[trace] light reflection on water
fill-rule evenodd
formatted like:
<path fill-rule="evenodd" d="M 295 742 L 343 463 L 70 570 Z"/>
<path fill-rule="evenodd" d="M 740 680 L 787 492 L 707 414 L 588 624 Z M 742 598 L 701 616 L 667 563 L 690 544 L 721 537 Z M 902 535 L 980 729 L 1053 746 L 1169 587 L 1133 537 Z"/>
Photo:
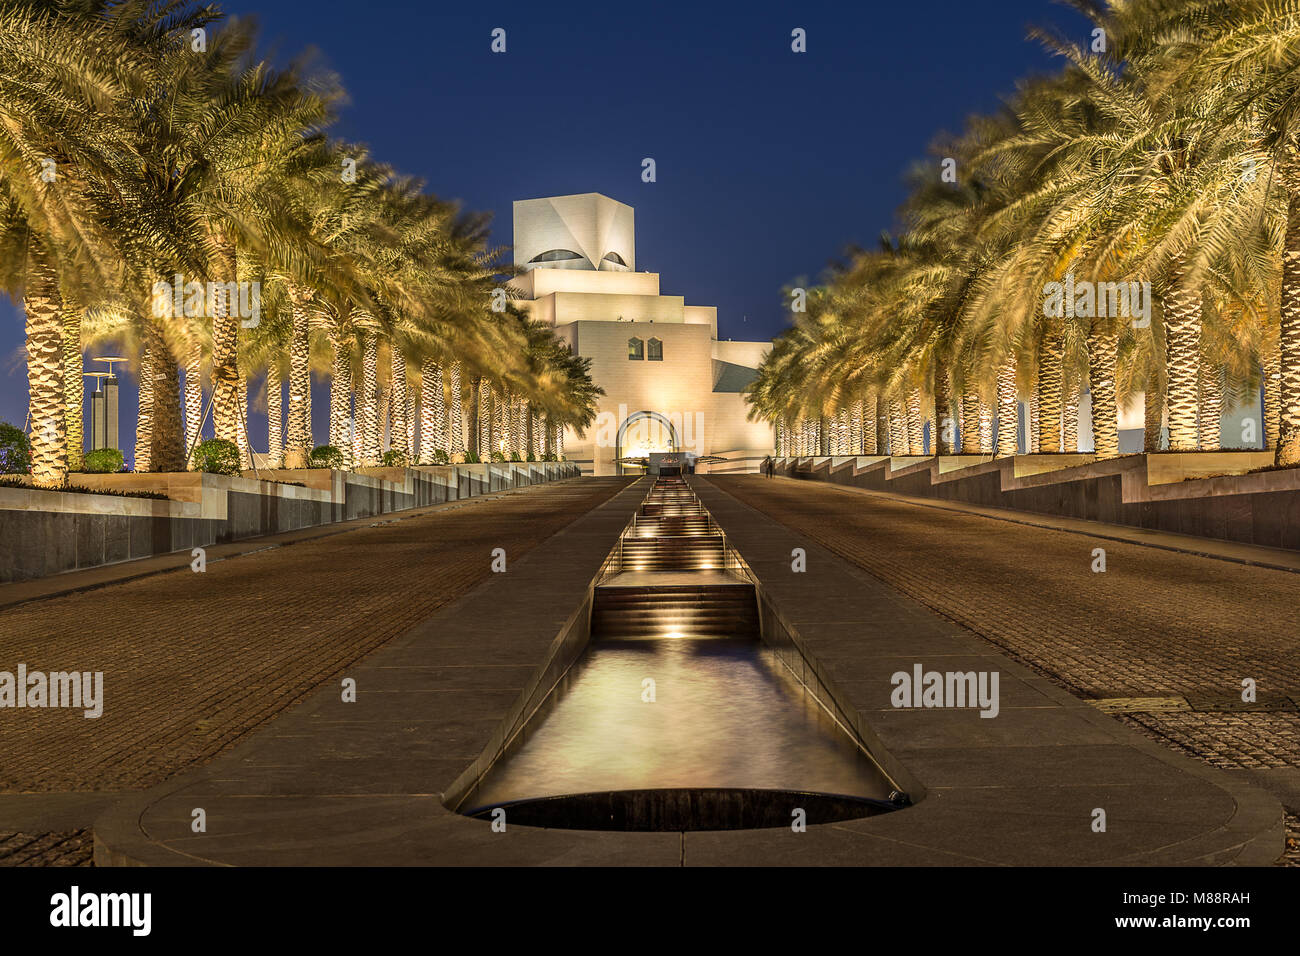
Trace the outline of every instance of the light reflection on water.
<path fill-rule="evenodd" d="M 529 738 L 492 768 L 466 802 L 474 807 L 545 796 L 630 789 L 704 787 L 803 790 L 886 799 L 892 788 L 876 766 L 783 669 L 771 651 L 754 639 L 680 639 L 658 640 L 596 639 L 549 703 L 531 720 Z M 655 702 L 643 702 L 643 679 L 654 679 Z"/>

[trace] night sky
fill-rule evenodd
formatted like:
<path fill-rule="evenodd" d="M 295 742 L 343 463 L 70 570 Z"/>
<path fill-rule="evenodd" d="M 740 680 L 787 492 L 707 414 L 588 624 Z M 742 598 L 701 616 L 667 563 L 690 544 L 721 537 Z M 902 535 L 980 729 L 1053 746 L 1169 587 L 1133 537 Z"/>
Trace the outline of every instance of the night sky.
<path fill-rule="evenodd" d="M 767 339 L 786 327 L 780 288 L 794 281 L 815 281 L 849 244 L 873 245 L 903 198 L 902 176 L 940 130 L 956 130 L 968 113 L 992 110 L 1020 77 L 1054 68 L 1054 60 L 1025 37 L 1028 25 L 1053 25 L 1084 42 L 1089 27 L 1073 10 L 1042 0 L 755 4 L 555 3 L 450 4 L 388 0 L 226 0 L 225 10 L 259 19 L 268 51 L 279 61 L 310 46 L 342 79 L 351 99 L 334 133 L 370 144 L 375 157 L 427 181 L 429 191 L 495 214 L 494 242 L 510 244 L 512 199 L 596 191 L 636 208 L 638 270 L 660 272 L 662 293 L 684 295 L 688 304 L 717 305 L 721 338 Z M 0 299 L 0 419 L 22 425 L 27 413 L 21 313 Z M 134 431 L 134 382 L 123 379 L 122 443 L 129 458 Z M 507 53 L 490 53 L 491 30 L 507 30 Z M 317 396 L 316 440 L 324 441 L 328 411 Z M 807 53 L 791 53 L 791 30 L 807 30 Z M 657 183 L 640 181 L 644 157 L 657 161 Z M 265 417 L 253 415 L 254 445 L 265 447 Z"/>

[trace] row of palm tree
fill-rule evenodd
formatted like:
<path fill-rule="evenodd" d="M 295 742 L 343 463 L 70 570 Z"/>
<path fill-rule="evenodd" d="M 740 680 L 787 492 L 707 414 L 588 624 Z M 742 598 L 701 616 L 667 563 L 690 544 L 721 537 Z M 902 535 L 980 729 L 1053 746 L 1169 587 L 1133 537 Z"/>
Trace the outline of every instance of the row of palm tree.
<path fill-rule="evenodd" d="M 1081 45 L 1041 30 L 1031 34 L 1064 60 L 1060 72 L 1023 81 L 996 114 L 971 117 L 958 134 L 936 139 L 933 159 L 916 166 L 898 237 L 883 236 L 878 249 L 854 249 L 807 298 L 807 307 L 775 344 L 750 391 L 751 415 L 775 423 L 782 454 L 921 454 L 927 425 L 933 453 L 1016 454 L 1020 402 L 1026 405 L 1028 452 L 1078 451 L 1080 396 L 1089 394 L 1094 451 L 1101 458 L 1119 455 L 1118 411 L 1144 395 L 1146 449 L 1181 451 L 1245 445 L 1275 449 L 1278 465 L 1300 464 L 1300 15 L 1298 0 L 1072 0 L 1096 27 Z M 1260 400 L 1261 413 L 1241 436 L 1220 434 L 1223 410 Z"/>
<path fill-rule="evenodd" d="M 487 246 L 487 218 L 425 193 L 421 183 L 372 158 L 364 146 L 331 138 L 327 132 L 345 95 L 337 79 L 301 57 L 281 69 L 258 57 L 254 25 L 191 0 L 0 0 L 0 284 L 23 305 L 26 322 L 33 480 L 59 486 L 78 465 L 82 448 L 83 348 L 111 340 L 133 357 L 141 386 L 134 464 L 137 471 L 183 470 L 204 430 L 238 445 L 246 464 L 253 464 L 247 412 L 251 385 L 265 379 L 271 464 L 302 467 L 312 449 L 311 375 L 330 376 L 330 440 L 355 464 L 377 464 L 384 448 L 425 463 L 498 453 L 559 454 L 563 428 L 584 429 L 594 418 L 595 390 L 584 362 L 494 292 L 503 288 L 502 250 Z M 493 409 L 510 410 L 519 429 L 485 428 L 479 393 Z M 176 286 L 198 291 L 178 297 L 158 290 Z M 461 424 L 464 405 L 469 405 L 469 435 Z"/>

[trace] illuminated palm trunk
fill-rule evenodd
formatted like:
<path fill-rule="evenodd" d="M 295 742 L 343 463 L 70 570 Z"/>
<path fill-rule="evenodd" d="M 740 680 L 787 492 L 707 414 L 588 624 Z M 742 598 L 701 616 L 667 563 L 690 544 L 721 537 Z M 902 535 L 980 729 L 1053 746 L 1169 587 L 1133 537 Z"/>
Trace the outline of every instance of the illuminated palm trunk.
<path fill-rule="evenodd" d="M 491 449 L 491 388 L 486 378 L 479 378 L 476 393 L 475 411 L 476 419 L 475 449 L 481 461 L 489 461 Z"/>
<path fill-rule="evenodd" d="M 284 454 L 285 466 L 291 468 L 305 468 L 313 445 L 311 420 L 309 312 L 307 306 L 310 296 L 296 289 L 290 289 L 291 315 L 290 366 L 287 437 Z"/>
<path fill-rule="evenodd" d="M 949 455 L 954 454 L 960 413 L 957 400 L 953 394 L 947 368 L 943 362 L 936 357 L 935 363 L 933 388 L 934 408 L 934 424 L 931 435 L 931 445 L 936 455 Z"/>
<path fill-rule="evenodd" d="M 1144 449 L 1147 453 L 1160 451 L 1162 444 L 1162 434 L 1165 404 L 1163 384 L 1160 378 L 1158 369 L 1152 369 L 1144 397 Z"/>
<path fill-rule="evenodd" d="M 1004 457 L 1015 456 L 1019 451 L 1018 431 L 1019 427 L 1018 417 L 1019 407 L 1016 382 L 1016 363 L 1013 355 L 998 368 L 996 387 L 997 391 L 997 454 Z"/>
<path fill-rule="evenodd" d="M 1278 465 L 1294 465 L 1300 463 L 1300 164 L 1293 152 L 1282 166 L 1281 177 L 1289 192 L 1286 229 L 1283 244 L 1280 318 L 1277 409 L 1279 421 L 1276 460 Z"/>
<path fill-rule="evenodd" d="M 178 370 L 176 362 L 158 327 L 147 321 L 143 330 L 144 346 L 140 372 L 139 406 L 135 456 L 135 470 L 143 472 L 167 472 L 183 470 L 184 458 Z"/>
<path fill-rule="evenodd" d="M 494 389 L 490 393 L 492 405 L 492 430 L 490 443 L 492 453 L 504 453 L 506 442 L 506 417 L 505 398 L 503 394 Z"/>
<path fill-rule="evenodd" d="M 1262 407 L 1261 412 L 1264 449 L 1277 449 L 1280 424 L 1280 350 L 1273 348 L 1263 367 Z"/>
<path fill-rule="evenodd" d="M 1062 416 L 1062 451 L 1072 453 L 1078 451 L 1078 396 L 1073 389 L 1068 387 L 1063 399 Z"/>
<path fill-rule="evenodd" d="M 878 398 L 875 390 L 869 390 L 861 410 L 862 444 L 862 453 L 866 455 L 875 455 L 879 453 L 878 416 Z"/>
<path fill-rule="evenodd" d="M 404 355 L 397 343 L 390 343 L 391 370 L 390 405 L 392 412 L 392 425 L 390 435 L 390 449 L 409 458 L 410 448 L 408 431 L 409 421 L 407 369 Z"/>
<path fill-rule="evenodd" d="M 1175 268 L 1171 280 L 1173 284 L 1165 302 L 1166 372 L 1165 401 L 1168 417 L 1170 451 L 1195 451 L 1198 444 L 1197 398 L 1200 358 L 1200 341 L 1202 321 L 1202 305 L 1200 295 L 1184 281 L 1181 268 Z"/>
<path fill-rule="evenodd" d="M 961 433 L 961 454 L 975 454 L 979 452 L 979 444 L 981 403 L 976 395 L 968 393 L 961 398 L 961 412 L 962 416 Z"/>
<path fill-rule="evenodd" d="M 922 398 L 919 388 L 913 388 L 909 395 L 907 413 L 907 434 L 908 454 L 914 456 L 924 455 L 923 417 Z"/>
<path fill-rule="evenodd" d="M 248 428 L 248 381 L 241 371 L 237 387 L 238 409 L 239 418 L 238 423 L 239 434 L 238 443 L 243 467 L 253 467 L 251 443 Z"/>
<path fill-rule="evenodd" d="M 277 362 L 272 358 L 268 365 L 266 379 L 268 419 L 268 459 L 269 467 L 275 468 L 285 464 L 283 391 L 281 376 Z"/>
<path fill-rule="evenodd" d="M 1039 453 L 1052 453 L 1061 451 L 1061 413 L 1063 382 L 1063 342 L 1059 328 L 1049 327 L 1045 333 L 1040 348 L 1038 382 L 1037 424 L 1038 448 Z"/>
<path fill-rule="evenodd" d="M 241 379 L 238 364 L 238 339 L 239 319 L 232 312 L 228 288 L 224 287 L 217 290 L 212 321 L 213 348 L 211 374 L 213 397 L 213 415 L 214 437 L 229 441 L 240 447 L 242 461 L 246 461 L 247 443 L 241 421 L 241 402 L 239 396 Z M 235 272 L 235 247 L 221 240 L 219 253 L 223 274 L 233 276 Z"/>
<path fill-rule="evenodd" d="M 522 398 L 512 395 L 509 404 L 509 430 L 508 451 L 510 457 L 523 457 L 522 445 L 523 419 L 523 403 Z"/>
<path fill-rule="evenodd" d="M 1027 446 L 1029 453 L 1036 454 L 1040 452 L 1041 446 L 1040 442 L 1039 407 L 1039 393 L 1036 387 L 1030 398 L 1026 414 L 1027 418 L 1027 431 L 1028 435 Z"/>
<path fill-rule="evenodd" d="M 1116 368 L 1119 333 L 1108 329 L 1095 327 L 1088 338 L 1089 389 L 1090 393 L 1094 452 L 1098 459 L 1114 458 L 1119 455 L 1118 408 L 1116 385 Z"/>
<path fill-rule="evenodd" d="M 978 416 L 978 452 L 982 455 L 989 455 L 993 453 L 994 408 L 992 404 L 980 400 Z"/>
<path fill-rule="evenodd" d="M 376 333 L 365 330 L 362 334 L 363 346 L 361 405 L 361 444 L 360 463 L 364 466 L 373 466 L 379 462 L 381 445 L 380 422 L 378 403 L 379 393 L 377 378 L 378 352 L 378 342 Z"/>
<path fill-rule="evenodd" d="M 421 464 L 435 464 L 435 450 L 441 448 L 446 451 L 443 438 L 446 428 L 446 407 L 441 366 L 430 360 L 425 360 L 421 366 L 420 407 L 420 427 L 419 460 Z"/>
<path fill-rule="evenodd" d="M 907 429 L 907 420 L 904 406 L 900 398 L 894 397 L 890 399 L 889 444 L 889 455 L 894 456 L 906 455 Z"/>
<path fill-rule="evenodd" d="M 1203 358 L 1200 367 L 1200 393 L 1198 415 L 1198 443 L 1201 450 L 1219 450 L 1222 446 L 1221 420 L 1223 401 L 1223 386 L 1219 367 Z"/>
<path fill-rule="evenodd" d="M 150 472 L 152 463 L 151 456 L 152 449 L 154 377 L 152 369 L 154 358 L 151 350 L 146 343 L 141 353 L 138 375 L 136 436 L 133 457 L 133 470 L 141 473 Z"/>
<path fill-rule="evenodd" d="M 563 423 L 557 423 L 555 427 L 555 452 L 557 460 L 563 460 L 564 454 L 564 427 Z"/>
<path fill-rule="evenodd" d="M 189 360 L 185 367 L 184 378 L 186 468 L 194 469 L 189 457 L 199 442 L 203 413 L 203 402 L 201 372 L 201 348 L 196 344 L 190 349 Z"/>
<path fill-rule="evenodd" d="M 848 446 L 847 454 L 855 456 L 862 454 L 862 450 L 864 438 L 864 402 L 859 400 L 852 403 L 848 411 Z"/>
<path fill-rule="evenodd" d="M 342 452 L 345 467 L 351 467 L 356 459 L 354 447 L 355 429 L 352 411 L 352 367 L 350 349 L 341 331 L 336 331 L 333 337 L 334 354 L 332 365 L 330 388 L 330 409 L 329 444 Z"/>
<path fill-rule="evenodd" d="M 64 314 L 62 343 L 64 361 L 65 427 L 68 463 L 68 471 L 81 471 L 84 441 L 84 390 L 82 342 L 82 313 L 76 309 L 68 309 Z"/>
<path fill-rule="evenodd" d="M 54 267 L 40 240 L 33 236 L 29 240 L 23 303 L 25 312 L 32 470 L 33 482 L 41 487 L 55 487 L 65 483 L 67 475 L 66 414 L 59 291 Z"/>
<path fill-rule="evenodd" d="M 452 364 L 450 372 L 450 390 L 451 398 L 450 421 L 450 450 L 452 454 L 463 455 L 465 451 L 463 413 L 463 394 L 461 376 L 461 364 L 458 360 Z"/>

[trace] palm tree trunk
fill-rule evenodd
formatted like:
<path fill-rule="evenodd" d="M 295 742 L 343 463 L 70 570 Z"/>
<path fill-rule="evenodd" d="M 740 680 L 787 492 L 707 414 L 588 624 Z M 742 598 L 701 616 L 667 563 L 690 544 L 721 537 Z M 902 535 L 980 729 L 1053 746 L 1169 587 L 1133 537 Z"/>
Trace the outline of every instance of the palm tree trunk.
<path fill-rule="evenodd" d="M 185 366 L 184 381 L 186 467 L 192 470 L 193 465 L 189 458 L 199 441 L 203 414 L 203 400 L 201 374 L 201 347 L 196 343 L 191 348 L 189 360 Z"/>
<path fill-rule="evenodd" d="M 1074 453 L 1078 451 L 1078 408 L 1079 397 L 1073 386 L 1067 386 L 1067 390 L 1064 394 L 1062 410 L 1062 448 L 1064 452 Z"/>
<path fill-rule="evenodd" d="M 352 382 L 353 378 L 351 356 L 347 341 L 341 331 L 336 331 L 332 337 L 334 350 L 330 388 L 330 409 L 329 444 L 339 450 L 343 455 L 345 466 L 351 468 L 356 459 L 353 446 L 356 431 L 352 411 Z"/>
<path fill-rule="evenodd" d="M 157 326 L 149 323 L 146 328 L 146 346 L 149 357 L 149 371 L 151 378 L 151 421 L 148 471 L 171 472 L 185 470 L 184 438 L 180 399 L 180 387 L 178 363 Z"/>
<path fill-rule="evenodd" d="M 1197 447 L 1197 393 L 1202 315 L 1201 296 L 1184 280 L 1181 262 L 1174 268 L 1171 279 L 1172 285 L 1165 304 L 1166 368 L 1167 383 L 1165 388 L 1169 422 L 1169 447 L 1171 451 L 1194 451 Z"/>
<path fill-rule="evenodd" d="M 463 455 L 465 450 L 464 440 L 463 407 L 463 394 L 461 376 L 461 363 L 457 361 L 452 363 L 450 371 L 450 391 L 451 397 L 450 420 L 450 453 L 454 455 Z"/>
<path fill-rule="evenodd" d="M 213 343 L 211 375 L 212 379 L 214 437 L 237 444 L 246 453 L 247 443 L 242 437 L 243 427 L 240 421 L 241 404 L 239 397 L 241 378 L 238 366 L 238 337 L 239 319 L 232 312 L 227 289 L 217 290 L 212 326 Z M 223 240 L 219 240 L 220 274 L 235 276 L 235 250 L 233 245 Z"/>
<path fill-rule="evenodd" d="M 565 426 L 562 422 L 558 422 L 555 426 L 555 431 L 554 444 L 556 459 L 562 461 L 564 457 L 564 430 Z"/>
<path fill-rule="evenodd" d="M 1219 450 L 1222 446 L 1221 422 L 1223 402 L 1223 385 L 1220 368 L 1214 363 L 1207 360 L 1203 356 L 1200 364 L 1199 375 L 1198 441 L 1200 450 Z"/>
<path fill-rule="evenodd" d="M 1037 432 L 1040 453 L 1052 453 L 1061 451 L 1061 413 L 1063 378 L 1063 343 L 1060 330 L 1050 326 L 1045 332 L 1040 347 L 1038 383 L 1038 409 Z"/>
<path fill-rule="evenodd" d="M 899 397 L 895 396 L 889 400 L 890 413 L 889 418 L 889 455 L 894 456 L 901 456 L 906 454 L 907 442 L 907 418 L 903 403 Z"/>
<path fill-rule="evenodd" d="M 444 436 L 446 428 L 446 409 L 441 365 L 426 359 L 421 366 L 420 409 L 420 462 L 427 465 L 435 463 L 435 450 L 444 447 Z"/>
<path fill-rule="evenodd" d="M 1028 454 L 1040 454 L 1041 447 L 1040 426 L 1039 422 L 1040 416 L 1040 394 L 1036 384 L 1030 397 L 1026 412 L 1027 422 L 1027 439 L 1026 443 Z"/>
<path fill-rule="evenodd" d="M 1019 407 L 1016 382 L 1016 361 L 1013 354 L 999 367 L 997 375 L 997 455 L 1005 457 L 1015 456 L 1019 451 Z"/>
<path fill-rule="evenodd" d="M 523 458 L 522 445 L 523 419 L 523 399 L 516 395 L 511 398 L 510 409 L 509 450 L 511 457 Z"/>
<path fill-rule="evenodd" d="M 138 372 L 137 407 L 137 415 L 134 452 L 133 457 L 133 470 L 141 474 L 152 471 L 153 417 L 153 395 L 155 380 L 152 367 L 155 357 L 147 339 L 142 347 Z"/>
<path fill-rule="evenodd" d="M 979 453 L 981 403 L 977 395 L 969 392 L 960 398 L 962 420 L 960 434 L 960 449 L 962 455 Z"/>
<path fill-rule="evenodd" d="M 410 450 L 408 432 L 409 423 L 408 408 L 408 389 L 406 360 L 399 345 L 393 341 L 390 345 L 391 361 L 391 406 L 393 410 L 393 426 L 390 441 L 391 449 L 409 458 Z"/>
<path fill-rule="evenodd" d="M 1279 412 L 1280 402 L 1280 351 L 1274 346 L 1264 363 L 1262 370 L 1263 379 L 1262 386 L 1261 416 L 1264 445 L 1265 449 L 1277 449 L 1278 443 L 1280 420 Z"/>
<path fill-rule="evenodd" d="M 935 412 L 931 443 L 936 455 L 951 455 L 955 453 L 959 414 L 951 387 L 950 379 L 946 365 L 936 357 L 934 368 L 934 380 L 933 384 Z"/>
<path fill-rule="evenodd" d="M 490 393 L 492 404 L 492 417 L 491 452 L 504 454 L 506 441 L 506 403 L 504 393 L 492 388 Z"/>
<path fill-rule="evenodd" d="M 54 264 L 41 241 L 33 236 L 29 241 L 24 293 L 31 443 L 32 474 L 34 484 L 43 487 L 58 487 L 67 481 L 66 416 L 62 343 L 61 299 Z"/>
<path fill-rule="evenodd" d="M 365 466 L 374 466 L 379 462 L 381 445 L 380 421 L 378 404 L 379 394 L 377 379 L 378 351 L 378 338 L 374 331 L 362 331 L 363 343 L 363 376 L 361 400 L 362 410 L 361 447 L 361 464 Z"/>
<path fill-rule="evenodd" d="M 65 302 L 62 337 L 64 368 L 65 418 L 66 441 L 69 471 L 81 471 L 84 443 L 84 389 L 82 339 L 82 312 L 74 308 L 67 308 Z"/>
<path fill-rule="evenodd" d="M 471 453 L 476 457 L 480 457 L 480 389 L 481 379 L 476 377 L 470 381 L 470 401 L 467 415 L 468 419 L 467 453 Z"/>
<path fill-rule="evenodd" d="M 909 394 L 907 412 L 907 442 L 908 450 L 907 454 L 915 456 L 924 454 L 923 427 L 923 414 L 920 388 L 913 388 Z"/>
<path fill-rule="evenodd" d="M 284 417 L 282 381 L 277 361 L 273 357 L 268 363 L 266 379 L 268 423 L 268 463 L 271 468 L 287 466 L 284 442 Z"/>
<path fill-rule="evenodd" d="M 875 389 L 870 389 L 867 394 L 862 411 L 862 426 L 863 432 L 862 453 L 866 455 L 879 455 L 879 439 L 878 424 L 879 420 L 878 395 Z"/>
<path fill-rule="evenodd" d="M 1281 177 L 1289 192 L 1286 228 L 1283 245 L 1279 343 L 1278 392 L 1277 408 L 1279 424 L 1276 457 L 1277 465 L 1300 465 L 1300 158 L 1294 150 L 1289 150 L 1287 160 L 1282 166 Z"/>
<path fill-rule="evenodd" d="M 848 454 L 855 456 L 861 455 L 864 441 L 864 403 L 861 399 L 852 403 L 848 411 Z"/>
<path fill-rule="evenodd" d="M 1119 335 L 1114 331 L 1095 324 L 1087 340 L 1089 372 L 1089 381 L 1094 453 L 1099 460 L 1117 457 L 1119 453 L 1118 418 L 1118 407 L 1116 385 L 1116 369 Z"/>
<path fill-rule="evenodd" d="M 286 468 L 305 468 L 313 443 L 311 416 L 310 349 L 310 320 L 307 306 L 310 296 L 296 289 L 290 289 L 291 313 L 290 366 L 287 438 L 284 455 Z"/>
<path fill-rule="evenodd" d="M 484 462 L 490 461 L 491 421 L 491 389 L 488 380 L 484 377 L 479 377 L 476 394 L 475 411 L 477 426 L 475 437 L 475 447 L 480 460 Z"/>
<path fill-rule="evenodd" d="M 250 437 L 248 433 L 248 381 L 241 370 L 237 388 L 238 410 L 238 444 L 243 468 L 251 467 L 253 463 Z"/>
<path fill-rule="evenodd" d="M 988 455 L 992 453 L 993 449 L 994 406 L 981 400 L 979 404 L 978 439 L 978 450 L 981 455 Z"/>
<path fill-rule="evenodd" d="M 1153 368 L 1150 372 L 1144 395 L 1144 451 L 1149 453 L 1161 451 L 1165 403 L 1164 389 L 1159 368 Z"/>

